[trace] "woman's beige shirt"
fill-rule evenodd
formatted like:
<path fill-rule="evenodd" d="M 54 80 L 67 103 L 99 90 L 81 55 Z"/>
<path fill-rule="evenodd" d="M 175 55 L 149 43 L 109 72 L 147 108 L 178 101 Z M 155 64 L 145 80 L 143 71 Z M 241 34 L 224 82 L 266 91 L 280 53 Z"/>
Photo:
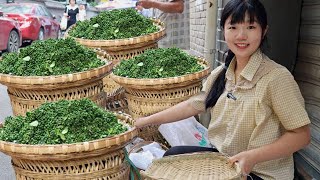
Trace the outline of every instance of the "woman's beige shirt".
<path fill-rule="evenodd" d="M 214 107 L 210 109 L 211 113 L 211 121 L 209 125 L 208 132 L 210 141 L 219 151 L 228 155 L 232 156 L 240 152 L 260 147 L 274 142 L 287 130 L 292 130 L 301 127 L 310 123 L 310 121 L 304 107 L 304 101 L 298 86 L 290 72 L 284 67 L 271 60 L 258 49 L 251 57 L 248 63 L 237 79 L 237 83 L 235 83 L 235 77 L 234 70 L 236 61 L 233 59 L 226 73 L 226 88 Z M 293 156 L 265 162 L 256 165 L 253 170 L 254 173 L 264 179 L 278 179 L 280 180 L 293 179 L 294 171 Z M 212 72 L 204 86 L 204 91 L 189 99 L 193 107 L 201 111 L 205 111 L 205 100 L 208 93 L 218 75 L 222 69 L 222 65 L 214 70 Z M 227 97 L 228 91 L 233 94 L 236 100 Z"/>

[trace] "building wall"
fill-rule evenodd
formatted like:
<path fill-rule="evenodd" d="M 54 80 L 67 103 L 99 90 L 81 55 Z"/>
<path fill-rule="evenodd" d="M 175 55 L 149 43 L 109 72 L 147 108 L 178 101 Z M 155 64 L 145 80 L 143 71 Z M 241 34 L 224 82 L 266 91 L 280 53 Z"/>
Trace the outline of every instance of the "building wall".
<path fill-rule="evenodd" d="M 206 15 L 206 8 L 207 0 L 190 0 L 190 52 L 198 56 L 204 56 L 205 33 Z"/>
<path fill-rule="evenodd" d="M 294 74 L 305 100 L 305 106 L 310 118 L 311 122 L 310 126 L 312 139 L 311 144 L 306 148 L 300 151 L 295 156 L 297 167 L 302 169 L 315 179 L 320 179 L 320 17 L 320 0 L 304 0 L 302 8 L 300 31 L 298 53 L 296 65 L 294 70 Z"/>

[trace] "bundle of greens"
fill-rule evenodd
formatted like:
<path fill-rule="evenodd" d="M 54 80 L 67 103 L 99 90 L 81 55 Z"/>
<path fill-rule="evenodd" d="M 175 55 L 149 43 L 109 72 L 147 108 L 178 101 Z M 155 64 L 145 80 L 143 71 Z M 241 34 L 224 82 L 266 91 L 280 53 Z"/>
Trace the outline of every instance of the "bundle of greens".
<path fill-rule="evenodd" d="M 92 18 L 90 20 L 86 20 L 81 22 L 77 22 L 76 26 L 70 30 L 69 34 L 73 37 L 94 40 L 105 40 L 122 39 L 136 37 L 155 32 L 159 31 L 158 27 L 154 25 L 151 19 L 148 19 L 140 14 L 134 9 L 130 8 L 131 9 L 126 9 L 106 11 L 100 13 L 99 15 Z"/>
<path fill-rule="evenodd" d="M 113 71 L 114 74 L 119 76 L 131 78 L 158 78 L 175 77 L 200 71 L 205 68 L 198 64 L 196 58 L 187 54 L 178 48 L 161 48 L 157 49 L 147 50 L 144 53 L 134 57 L 132 59 L 121 61 L 120 65 L 117 66 Z"/>
<path fill-rule="evenodd" d="M 99 67 L 105 64 L 102 60 L 98 59 L 96 53 L 92 50 L 76 43 L 74 39 L 68 38 L 64 40 L 62 39 L 56 39 L 58 40 L 51 39 L 43 41 L 34 41 L 31 45 L 21 49 L 19 53 L 9 53 L 4 55 L 2 61 L 0 61 L 0 73 L 21 76 L 42 76 L 59 75 L 80 72 L 88 70 Z"/>
<path fill-rule="evenodd" d="M 55 144 L 83 142 L 108 137 L 119 134 L 126 131 L 128 129 L 123 124 L 119 123 L 115 115 L 100 108 L 90 100 L 86 99 L 83 99 L 70 101 L 64 100 L 43 104 L 38 108 L 26 114 L 26 116 L 8 117 L 5 120 L 4 127 L 0 128 L 0 140 L 24 144 Z"/>

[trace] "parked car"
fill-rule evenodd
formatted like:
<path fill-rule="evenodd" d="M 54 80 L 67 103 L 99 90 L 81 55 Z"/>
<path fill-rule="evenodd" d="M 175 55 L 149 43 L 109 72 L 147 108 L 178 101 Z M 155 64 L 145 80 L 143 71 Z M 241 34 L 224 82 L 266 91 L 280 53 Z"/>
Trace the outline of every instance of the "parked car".
<path fill-rule="evenodd" d="M 39 4 L 33 3 L 10 3 L 12 4 L 7 4 L 3 6 L 1 10 L 3 11 L 6 16 L 11 18 L 19 22 L 22 33 L 22 38 L 23 42 L 30 42 L 36 40 L 42 40 L 50 38 L 58 38 L 60 31 L 59 22 L 57 22 L 55 16 L 52 15 L 45 6 Z"/>
<path fill-rule="evenodd" d="M 18 50 L 22 43 L 22 38 L 21 33 L 22 35 L 20 28 L 19 23 L 15 21 L 10 18 L 4 17 L 3 13 L 0 9 L 0 51 L 2 51 L 6 50 L 9 52 L 13 52 L 18 51 Z"/>

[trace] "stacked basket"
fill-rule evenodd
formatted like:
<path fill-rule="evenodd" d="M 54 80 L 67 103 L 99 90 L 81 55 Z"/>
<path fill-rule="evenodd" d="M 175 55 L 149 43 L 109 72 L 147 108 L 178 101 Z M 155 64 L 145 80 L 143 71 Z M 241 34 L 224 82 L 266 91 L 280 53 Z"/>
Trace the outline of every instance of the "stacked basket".
<path fill-rule="evenodd" d="M 105 93 L 103 90 L 103 83 L 102 79 L 111 71 L 113 66 L 112 62 L 107 62 L 106 64 L 100 67 L 86 71 L 77 73 L 53 76 L 25 76 L 27 77 L 2 74 L 0 74 L 0 83 L 8 87 L 8 94 L 9 94 L 14 115 L 23 115 L 27 112 L 38 107 L 45 102 L 55 101 L 63 99 L 71 100 L 84 98 L 88 98 L 90 99 L 102 107 L 105 107 L 106 102 L 105 99 Z"/>
<path fill-rule="evenodd" d="M 198 64 L 202 65 L 205 68 L 202 70 L 194 73 L 176 77 L 165 78 L 151 79 L 140 79 L 123 77 L 111 74 L 112 79 L 117 83 L 124 87 L 126 91 L 126 95 L 128 102 L 129 111 L 131 115 L 134 119 L 139 118 L 137 117 L 147 116 L 166 109 L 186 100 L 201 91 L 202 85 L 202 80 L 208 76 L 209 72 L 209 67 L 204 59 L 198 58 Z M 140 129 L 139 136 L 146 140 L 153 141 L 161 141 L 162 137 L 158 131 L 158 126 L 151 126 Z"/>
<path fill-rule="evenodd" d="M 85 46 L 96 49 L 102 49 L 108 53 L 104 57 L 116 64 L 122 59 L 128 59 L 143 53 L 147 49 L 157 48 L 157 43 L 165 34 L 165 28 L 163 23 L 158 20 L 154 20 L 154 24 L 159 28 L 159 31 L 154 33 L 132 38 L 111 40 L 92 40 L 72 37 L 79 43 Z M 119 84 L 115 83 L 108 74 L 103 80 L 104 84 L 104 89 L 107 95 L 107 103 L 106 107 L 111 110 L 115 111 L 120 110 L 125 110 L 127 107 L 127 105 L 124 94 L 124 91 Z M 65 37 L 69 37 L 68 30 L 65 35 Z M 73 28 L 71 26 L 70 30 Z"/>
<path fill-rule="evenodd" d="M 76 180 L 81 179 L 93 179 L 100 180 L 105 179 L 111 180 L 128 179 L 129 175 L 129 165 L 124 160 L 125 153 L 123 149 L 125 145 L 137 135 L 136 128 L 131 128 L 131 129 L 121 134 L 112 137 L 81 143 L 54 145 L 28 145 L 12 143 L 0 141 L 0 150 L 6 154 L 11 156 L 17 179 L 26 179 L 30 180 L 41 179 L 65 179 L 69 180 L 72 179 Z M 133 126 L 133 120 L 128 116 L 121 114 L 116 114 L 119 121 L 129 126 Z"/>

